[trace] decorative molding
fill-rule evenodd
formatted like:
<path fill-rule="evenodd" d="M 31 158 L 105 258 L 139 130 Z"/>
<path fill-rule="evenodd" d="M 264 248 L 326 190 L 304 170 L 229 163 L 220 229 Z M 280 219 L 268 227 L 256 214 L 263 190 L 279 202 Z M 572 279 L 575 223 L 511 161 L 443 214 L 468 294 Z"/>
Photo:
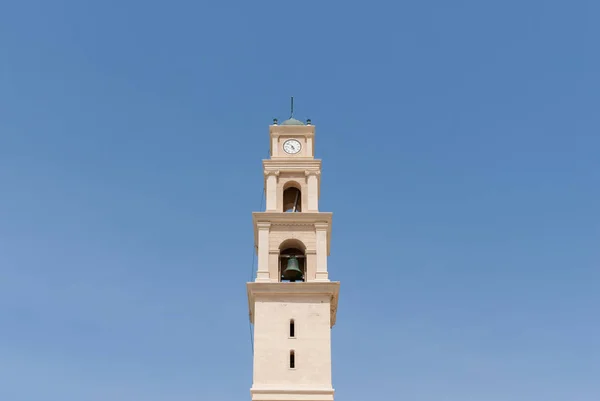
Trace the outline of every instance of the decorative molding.
<path fill-rule="evenodd" d="M 305 170 L 305 176 L 307 177 L 311 175 L 320 176 L 321 172 L 318 170 Z"/>
<path fill-rule="evenodd" d="M 266 169 L 274 169 L 291 170 L 300 171 L 309 169 L 320 170 L 322 163 L 321 159 L 317 159 L 310 157 L 296 157 L 292 159 L 263 159 L 263 167 Z"/>
<path fill-rule="evenodd" d="M 274 223 L 270 223 L 272 227 L 287 227 L 291 226 L 296 227 L 304 227 L 308 230 L 312 230 L 314 227 L 314 223 L 310 223 L 298 222 L 300 223 L 292 222 L 272 222 Z"/>
<path fill-rule="evenodd" d="M 316 231 L 321 231 L 321 230 L 325 231 L 329 229 L 330 224 L 329 223 L 319 222 L 315 222 L 314 225 Z"/>
<path fill-rule="evenodd" d="M 258 222 L 285 223 L 292 223 L 296 222 L 303 223 L 322 223 L 331 224 L 332 216 L 332 212 L 298 212 L 294 213 L 288 212 L 252 212 L 253 221 Z"/>
<path fill-rule="evenodd" d="M 264 170 L 264 174 L 266 178 L 267 177 L 271 175 L 276 176 L 274 177 L 279 177 L 280 173 L 280 171 L 278 170 Z"/>
<path fill-rule="evenodd" d="M 270 228 L 272 224 L 271 222 L 267 222 L 261 221 L 262 222 L 257 222 L 256 225 L 259 230 L 269 229 Z"/>

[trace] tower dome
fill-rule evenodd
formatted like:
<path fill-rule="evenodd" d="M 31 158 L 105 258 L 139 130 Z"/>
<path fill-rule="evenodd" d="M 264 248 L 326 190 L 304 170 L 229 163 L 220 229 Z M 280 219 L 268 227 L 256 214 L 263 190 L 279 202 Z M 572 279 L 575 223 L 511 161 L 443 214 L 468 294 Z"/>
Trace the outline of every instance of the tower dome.
<path fill-rule="evenodd" d="M 294 118 L 289 118 L 291 119 L 286 120 L 281 123 L 281 125 L 304 125 L 306 124 Z"/>

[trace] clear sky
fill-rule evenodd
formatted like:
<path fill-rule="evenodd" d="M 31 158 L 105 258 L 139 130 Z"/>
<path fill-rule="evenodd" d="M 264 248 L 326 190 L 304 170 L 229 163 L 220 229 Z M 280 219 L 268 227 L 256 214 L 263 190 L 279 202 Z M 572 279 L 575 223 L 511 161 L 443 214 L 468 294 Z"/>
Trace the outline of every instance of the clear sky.
<path fill-rule="evenodd" d="M 262 159 L 268 155 L 268 124 L 289 117 L 289 96 L 296 96 L 296 118 L 311 118 L 317 128 L 316 153 L 323 161 L 321 210 L 334 212 L 330 278 L 342 281 L 337 325 L 333 328 L 333 376 L 336 400 L 487 401 L 598 401 L 600 394 L 600 72 L 598 1 L 295 1 L 2 1 L 0 16 L 0 401 L 131 401 L 250 400 L 252 361 L 245 284 L 251 275 L 253 242 L 251 212 L 261 209 Z"/>

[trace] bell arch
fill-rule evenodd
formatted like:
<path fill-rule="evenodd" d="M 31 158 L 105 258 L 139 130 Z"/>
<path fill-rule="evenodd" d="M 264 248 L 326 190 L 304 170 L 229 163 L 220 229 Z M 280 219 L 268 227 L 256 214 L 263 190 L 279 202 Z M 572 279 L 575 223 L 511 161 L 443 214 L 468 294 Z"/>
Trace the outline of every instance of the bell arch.
<path fill-rule="evenodd" d="M 302 282 L 306 281 L 307 272 L 306 253 L 306 247 L 302 241 L 295 239 L 289 239 L 282 242 L 279 247 L 278 270 L 278 277 L 280 282 Z"/>
<path fill-rule="evenodd" d="M 302 212 L 302 185 L 295 181 L 291 180 L 286 182 L 283 186 L 282 190 L 283 212 Z"/>

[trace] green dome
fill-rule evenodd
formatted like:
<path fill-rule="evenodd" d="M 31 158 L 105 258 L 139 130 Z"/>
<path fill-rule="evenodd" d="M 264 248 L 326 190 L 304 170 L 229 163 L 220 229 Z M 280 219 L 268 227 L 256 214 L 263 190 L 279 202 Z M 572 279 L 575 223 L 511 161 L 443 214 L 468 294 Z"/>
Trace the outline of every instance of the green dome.
<path fill-rule="evenodd" d="M 305 125 L 304 123 L 296 119 L 292 118 L 289 119 L 281 123 L 281 125 Z"/>

